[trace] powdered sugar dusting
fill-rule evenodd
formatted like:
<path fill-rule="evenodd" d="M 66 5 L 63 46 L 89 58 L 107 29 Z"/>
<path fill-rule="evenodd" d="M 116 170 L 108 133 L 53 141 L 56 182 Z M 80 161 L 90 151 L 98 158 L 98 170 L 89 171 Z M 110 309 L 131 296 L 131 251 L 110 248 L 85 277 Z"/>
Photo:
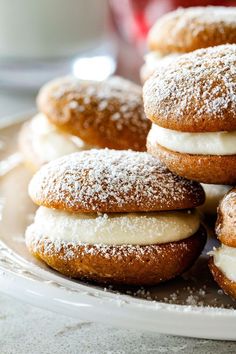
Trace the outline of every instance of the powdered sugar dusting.
<path fill-rule="evenodd" d="M 234 130 L 236 127 L 236 45 L 225 45 L 196 51 L 192 53 L 181 56 L 167 67 L 157 70 L 154 74 L 146 83 L 144 87 L 144 99 L 145 111 L 148 117 L 154 117 L 158 120 L 158 124 L 170 129 L 173 125 L 179 124 L 179 130 L 188 131 L 202 131 L 204 128 L 209 131 L 226 130 Z"/>
<path fill-rule="evenodd" d="M 147 153 L 142 153 L 130 151 L 121 151 L 105 149 L 103 150 L 93 150 L 76 153 L 67 156 L 56 160 L 43 167 L 33 178 L 29 187 L 29 192 L 32 199 L 40 205 L 62 209 L 75 212 L 81 211 L 86 212 L 113 212 L 163 210 L 171 210 L 195 207 L 204 201 L 204 194 L 202 188 L 198 183 L 186 180 L 172 173 L 155 158 Z"/>
<path fill-rule="evenodd" d="M 190 51 L 192 46 L 195 46 L 195 49 L 212 45 L 217 45 L 229 43 L 234 43 L 235 39 L 236 21 L 236 7 L 225 7 L 209 6 L 207 7 L 199 7 L 181 8 L 167 14 L 157 21 L 149 33 L 149 38 L 150 48 L 155 47 L 156 42 L 158 46 L 159 32 L 165 31 L 165 27 L 168 29 L 169 35 L 165 37 L 165 45 L 171 49 L 172 45 L 175 49 L 175 51 L 184 52 Z M 199 39 L 194 43 L 195 39 Z"/>

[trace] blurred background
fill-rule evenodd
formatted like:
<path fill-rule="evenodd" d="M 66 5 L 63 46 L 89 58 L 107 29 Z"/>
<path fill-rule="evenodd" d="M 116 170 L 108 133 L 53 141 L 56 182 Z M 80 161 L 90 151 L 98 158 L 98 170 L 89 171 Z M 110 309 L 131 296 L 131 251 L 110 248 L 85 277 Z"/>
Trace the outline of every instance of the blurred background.
<path fill-rule="evenodd" d="M 145 42 L 148 31 L 158 17 L 179 7 L 214 5 L 235 6 L 236 0 L 217 0 L 213 1 L 201 0 L 93 0 L 42 0 L 38 1 L 30 0 L 0 0 L 0 116 L 24 111 L 34 106 L 35 96 L 40 86 L 47 81 L 60 75 L 71 74 L 82 79 L 88 79 L 103 80 L 113 73 L 117 73 L 130 79 L 139 82 L 139 69 L 142 63 L 146 48 Z"/>

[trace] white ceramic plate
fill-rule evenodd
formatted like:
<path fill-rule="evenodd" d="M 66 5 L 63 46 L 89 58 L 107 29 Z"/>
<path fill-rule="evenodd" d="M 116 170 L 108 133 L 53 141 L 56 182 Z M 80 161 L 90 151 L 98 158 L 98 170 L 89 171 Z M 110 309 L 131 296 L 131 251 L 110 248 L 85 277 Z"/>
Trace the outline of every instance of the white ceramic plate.
<path fill-rule="evenodd" d="M 110 289 L 68 279 L 48 268 L 42 263 L 32 258 L 25 248 L 23 235 L 26 225 L 30 223 L 35 208 L 27 196 L 27 184 L 30 178 L 30 174 L 21 163 L 19 154 L 15 154 L 17 150 L 17 134 L 21 124 L 29 116 L 25 115 L 0 121 L 1 126 L 0 135 L 1 148 L 0 153 L 0 290 L 10 295 L 37 306 L 81 319 L 101 322 L 124 327 L 164 333 L 202 338 L 236 340 L 236 318 L 235 303 L 220 290 L 211 278 L 207 266 L 207 256 L 202 256 L 193 269 L 182 277 L 154 288 L 146 289 L 128 288 Z M 208 250 L 212 247 L 212 239 L 208 244 Z M 13 154 L 9 161 L 5 159 Z"/>

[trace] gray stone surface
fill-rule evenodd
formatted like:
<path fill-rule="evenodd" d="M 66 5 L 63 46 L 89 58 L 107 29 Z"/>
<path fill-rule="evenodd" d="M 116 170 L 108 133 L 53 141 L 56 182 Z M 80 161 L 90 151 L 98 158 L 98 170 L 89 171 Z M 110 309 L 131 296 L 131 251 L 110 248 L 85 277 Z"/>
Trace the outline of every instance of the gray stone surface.
<path fill-rule="evenodd" d="M 50 354 L 54 353 L 61 354 L 86 354 L 93 353 L 97 354 L 114 353 L 142 353 L 146 354 L 151 353 L 161 353 L 206 354 L 210 353 L 221 354 L 230 354 L 236 352 L 236 342 L 225 342 L 193 339 L 141 332 L 119 328 L 114 328 L 94 323 L 84 322 L 33 307 L 8 297 L 4 295 L 0 295 L 0 354 Z"/>

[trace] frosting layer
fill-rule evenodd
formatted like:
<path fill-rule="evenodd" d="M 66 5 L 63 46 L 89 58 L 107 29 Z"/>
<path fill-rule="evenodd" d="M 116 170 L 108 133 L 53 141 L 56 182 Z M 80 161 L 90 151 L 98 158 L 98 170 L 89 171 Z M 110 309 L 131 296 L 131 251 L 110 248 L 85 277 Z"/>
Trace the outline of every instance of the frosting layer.
<path fill-rule="evenodd" d="M 95 214 L 81 213 L 75 214 L 47 208 L 40 206 L 36 213 L 34 223 L 28 227 L 26 233 L 32 233 L 42 237 L 46 237 L 52 241 L 56 241 L 93 244 L 118 245 L 128 244 L 131 245 L 146 245 L 179 241 L 193 235 L 198 229 L 200 225 L 200 217 L 195 210 L 162 212 L 128 213 Z"/>
<path fill-rule="evenodd" d="M 201 184 L 204 190 L 206 195 L 206 199 L 204 204 L 198 208 L 203 212 L 209 214 L 215 214 L 220 201 L 223 197 L 232 187 L 232 186 L 227 185 L 207 184 Z"/>
<path fill-rule="evenodd" d="M 236 155 L 236 131 L 232 131 L 228 132 L 224 131 L 216 132 L 192 133 L 176 131 L 164 128 L 159 126 L 155 124 L 153 124 L 148 136 L 148 139 L 151 144 L 155 144 L 156 143 L 170 150 L 182 153 L 205 155 Z"/>
<path fill-rule="evenodd" d="M 213 255 L 215 265 L 223 272 L 226 277 L 232 281 L 236 282 L 236 248 L 226 246 L 226 245 L 222 244 L 219 248 L 211 252 Z"/>
<path fill-rule="evenodd" d="M 90 148 L 90 146 L 86 145 L 80 138 L 64 133 L 60 131 L 53 125 L 49 122 L 46 116 L 42 113 L 39 113 L 33 117 L 30 126 L 32 137 L 31 135 L 33 149 L 43 163 L 51 161 L 59 157 L 78 151 L 85 150 Z"/>
<path fill-rule="evenodd" d="M 167 64 L 169 63 L 180 55 L 181 54 L 175 53 L 174 53 L 167 55 L 163 55 L 161 52 L 157 51 L 152 51 L 148 53 L 144 57 L 146 65 L 151 69 L 155 70 L 158 66 L 159 68 L 159 64 Z"/>

